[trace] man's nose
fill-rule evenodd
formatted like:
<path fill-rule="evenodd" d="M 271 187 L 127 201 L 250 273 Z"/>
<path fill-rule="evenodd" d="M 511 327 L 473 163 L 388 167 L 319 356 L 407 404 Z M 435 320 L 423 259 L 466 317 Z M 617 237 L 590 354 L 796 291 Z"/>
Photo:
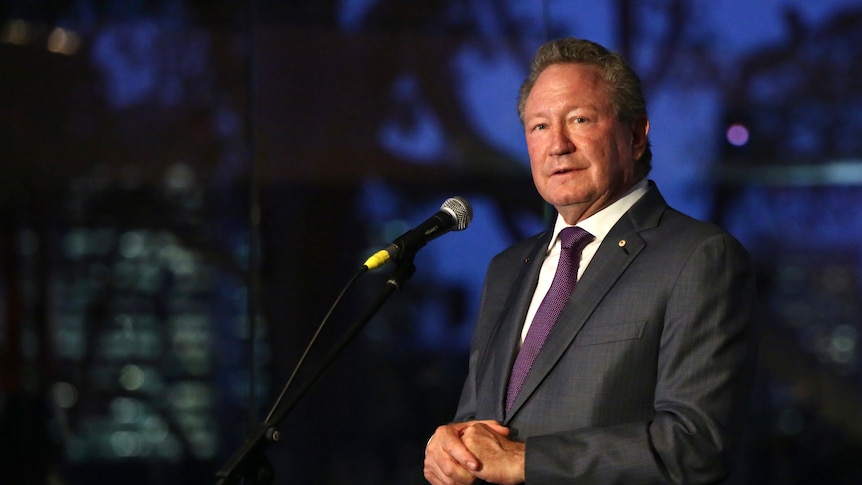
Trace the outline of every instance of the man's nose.
<path fill-rule="evenodd" d="M 575 146 L 571 139 L 567 130 L 563 127 L 554 127 L 552 134 L 550 152 L 554 155 L 564 155 L 575 151 Z"/>

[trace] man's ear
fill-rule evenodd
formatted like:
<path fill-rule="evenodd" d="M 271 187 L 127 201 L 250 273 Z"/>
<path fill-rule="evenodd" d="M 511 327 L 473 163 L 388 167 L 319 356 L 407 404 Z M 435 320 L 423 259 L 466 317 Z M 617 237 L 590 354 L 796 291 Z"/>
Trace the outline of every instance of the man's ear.
<path fill-rule="evenodd" d="M 632 145 L 632 152 L 635 160 L 639 160 L 646 150 L 649 130 L 650 126 L 648 118 L 644 117 L 634 121 L 632 128 L 633 132 Z"/>

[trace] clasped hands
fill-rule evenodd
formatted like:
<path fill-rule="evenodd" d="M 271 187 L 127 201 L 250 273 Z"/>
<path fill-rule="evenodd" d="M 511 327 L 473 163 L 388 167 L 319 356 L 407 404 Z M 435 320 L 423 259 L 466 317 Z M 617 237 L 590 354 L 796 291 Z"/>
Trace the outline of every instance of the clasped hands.
<path fill-rule="evenodd" d="M 507 485 L 516 485 L 525 482 L 525 444 L 508 439 L 509 428 L 491 420 L 452 423 L 438 427 L 426 447 L 424 466 L 424 477 L 433 485 L 469 485 L 480 479 L 492 484 Z"/>

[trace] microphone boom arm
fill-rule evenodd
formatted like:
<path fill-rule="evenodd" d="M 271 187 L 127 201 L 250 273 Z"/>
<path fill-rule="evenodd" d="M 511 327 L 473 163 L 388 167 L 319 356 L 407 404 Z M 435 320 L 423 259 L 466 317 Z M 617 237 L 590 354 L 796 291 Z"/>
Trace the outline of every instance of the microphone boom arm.
<path fill-rule="evenodd" d="M 272 411 L 269 418 L 252 429 L 241 446 L 215 475 L 218 485 L 233 485 L 242 480 L 248 485 L 265 485 L 273 483 L 275 476 L 273 468 L 265 454 L 266 449 L 269 445 L 279 442 L 282 438 L 278 427 L 308 391 L 380 309 L 394 292 L 402 288 L 415 272 L 413 255 L 409 255 L 396 262 L 397 266 L 388 279 L 382 290 L 365 311 L 350 327 L 324 358 L 309 380 L 286 402 Z"/>

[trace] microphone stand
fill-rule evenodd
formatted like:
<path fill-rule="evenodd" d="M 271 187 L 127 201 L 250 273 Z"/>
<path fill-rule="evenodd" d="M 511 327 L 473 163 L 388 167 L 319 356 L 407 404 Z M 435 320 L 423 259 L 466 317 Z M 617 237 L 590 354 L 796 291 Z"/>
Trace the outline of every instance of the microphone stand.
<path fill-rule="evenodd" d="M 215 475 L 217 485 L 230 485 L 242 483 L 249 485 L 267 485 L 273 483 L 275 478 L 274 469 L 265 454 L 267 447 L 280 441 L 282 437 L 278 427 L 284 419 L 345 348 L 366 325 L 394 292 L 402 287 L 415 272 L 414 254 L 407 254 L 395 262 L 397 266 L 392 273 L 378 296 L 372 302 L 364 314 L 349 327 L 347 331 L 328 353 L 311 377 L 296 393 L 293 397 L 282 406 L 272 410 L 269 414 L 270 418 L 254 427 L 240 447 Z"/>

